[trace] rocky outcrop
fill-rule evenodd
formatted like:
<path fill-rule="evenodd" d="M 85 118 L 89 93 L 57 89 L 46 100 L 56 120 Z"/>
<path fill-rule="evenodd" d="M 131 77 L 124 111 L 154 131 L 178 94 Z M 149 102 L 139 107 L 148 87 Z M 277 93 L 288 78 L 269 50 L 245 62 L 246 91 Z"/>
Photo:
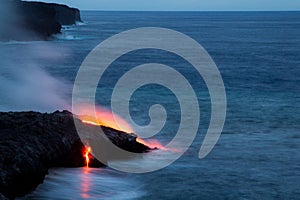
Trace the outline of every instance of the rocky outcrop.
<path fill-rule="evenodd" d="M 88 129 L 93 129 L 95 126 L 84 124 L 75 117 L 73 120 L 73 114 L 67 111 L 57 112 L 50 114 L 44 114 L 36 112 L 10 112 L 0 113 L 0 194 L 10 199 L 12 199 L 18 196 L 22 196 L 35 189 L 38 184 L 42 183 L 49 168 L 54 167 L 81 167 L 85 165 L 84 152 L 85 147 L 79 138 L 74 123 L 75 120 Z M 105 134 L 113 143 L 126 150 L 137 153 L 142 152 L 146 152 L 150 150 L 148 147 L 135 141 L 136 135 L 129 134 L 106 127 L 102 127 Z M 90 167 L 99 167 L 104 165 L 91 156 Z"/>
<path fill-rule="evenodd" d="M 0 11 L 0 40 L 4 41 L 11 40 L 47 40 L 54 34 L 60 33 L 62 25 L 70 25 L 74 24 L 78 21 L 81 21 L 80 15 L 80 11 L 75 8 L 71 8 L 65 5 L 56 4 L 52 3 L 34 2 L 21 1 L 17 0 L 1 0 Z"/>
<path fill-rule="evenodd" d="M 46 5 L 54 9 L 55 11 L 55 19 L 62 25 L 73 25 L 77 23 L 75 22 L 82 22 L 79 9 L 75 8 L 71 8 L 65 5 L 50 3 L 46 4 Z M 45 3 L 38 2 L 41 4 L 45 4 Z"/>

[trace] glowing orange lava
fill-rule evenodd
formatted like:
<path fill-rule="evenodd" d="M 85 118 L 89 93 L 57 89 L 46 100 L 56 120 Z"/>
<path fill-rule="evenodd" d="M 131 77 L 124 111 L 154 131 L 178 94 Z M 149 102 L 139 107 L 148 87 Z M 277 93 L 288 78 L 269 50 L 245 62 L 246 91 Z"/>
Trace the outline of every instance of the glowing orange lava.
<path fill-rule="evenodd" d="M 85 150 L 84 155 L 86 163 L 86 166 L 88 169 L 90 160 L 91 147 L 85 147 Z"/>
<path fill-rule="evenodd" d="M 123 119 L 119 116 L 115 114 L 111 111 L 105 108 L 98 106 L 82 105 L 82 106 L 78 108 L 77 107 L 75 111 L 72 112 L 76 113 L 83 123 L 84 123 L 97 126 L 104 126 L 128 133 L 134 133 L 134 131 L 132 127 Z M 158 140 L 152 139 L 150 139 L 146 141 L 140 138 L 136 138 L 136 142 L 138 142 L 147 146 L 153 149 L 156 148 L 163 150 L 167 150 L 167 148 L 161 144 Z M 87 168 L 88 166 L 89 157 L 88 156 L 90 152 L 86 152 L 85 155 L 87 164 Z"/>
<path fill-rule="evenodd" d="M 84 120 L 83 118 L 82 122 L 88 124 L 99 126 L 102 124 L 100 124 L 92 121 Z"/>
<path fill-rule="evenodd" d="M 167 150 L 167 148 L 161 144 L 158 140 L 154 139 L 150 139 L 146 141 L 140 138 L 136 138 L 136 142 L 143 144 L 146 146 L 147 146 L 153 149 L 156 148 L 163 150 Z"/>
<path fill-rule="evenodd" d="M 103 108 L 99 106 L 96 107 L 95 110 L 89 106 L 82 106 L 81 108 L 77 108 L 76 113 L 79 117 L 83 123 L 85 123 L 93 125 L 99 125 L 113 128 L 114 129 L 128 133 L 132 133 L 134 132 L 131 126 L 123 119 L 119 116 L 115 114 L 111 111 L 107 109 Z"/>

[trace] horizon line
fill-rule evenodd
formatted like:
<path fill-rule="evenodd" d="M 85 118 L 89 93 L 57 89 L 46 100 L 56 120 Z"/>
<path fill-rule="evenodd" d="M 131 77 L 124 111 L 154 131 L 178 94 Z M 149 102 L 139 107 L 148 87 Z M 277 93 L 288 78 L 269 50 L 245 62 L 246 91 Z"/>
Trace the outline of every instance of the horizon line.
<path fill-rule="evenodd" d="M 80 11 L 94 11 L 111 12 L 300 12 L 300 8 L 299 10 L 110 10 L 92 9 L 80 9 Z"/>

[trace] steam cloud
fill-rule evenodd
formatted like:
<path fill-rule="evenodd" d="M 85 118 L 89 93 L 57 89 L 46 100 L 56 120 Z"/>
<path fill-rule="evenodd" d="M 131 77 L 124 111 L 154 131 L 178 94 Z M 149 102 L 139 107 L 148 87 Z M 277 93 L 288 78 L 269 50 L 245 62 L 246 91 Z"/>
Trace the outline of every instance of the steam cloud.
<path fill-rule="evenodd" d="M 1 57 L 0 62 L 0 66 L 1 70 L 0 75 L 0 92 L 1 96 L 0 101 L 0 111 L 27 111 L 29 110 L 45 112 L 52 112 L 56 110 L 70 109 L 70 102 L 67 98 L 71 96 L 71 86 L 66 82 L 51 75 L 43 69 L 43 65 L 50 61 L 63 59 L 63 52 L 45 42 L 32 42 L 20 43 L 12 42 L 0 43 L 0 53 Z"/>
<path fill-rule="evenodd" d="M 62 50 L 58 49 L 46 42 L 13 42 L 0 42 L 0 107 L 0 111 L 26 111 L 31 110 L 35 111 L 50 112 L 60 109 L 70 109 L 70 102 L 66 96 L 70 96 L 71 88 L 69 84 L 50 75 L 44 68 L 44 64 L 50 61 L 52 62 L 57 60 L 64 59 Z M 17 11 L 13 6 L 13 1 L 9 0 L 2 0 L 0 6 L 0 18 L 2 23 L 0 25 L 0 39 L 5 39 L 8 34 L 29 34 L 24 30 L 14 28 L 15 23 L 22 23 Z"/>

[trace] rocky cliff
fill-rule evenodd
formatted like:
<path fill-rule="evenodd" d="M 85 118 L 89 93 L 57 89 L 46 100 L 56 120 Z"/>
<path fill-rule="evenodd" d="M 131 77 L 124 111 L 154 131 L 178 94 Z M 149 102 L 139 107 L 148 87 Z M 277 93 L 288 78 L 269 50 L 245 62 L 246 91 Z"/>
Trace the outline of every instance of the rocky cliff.
<path fill-rule="evenodd" d="M 49 168 L 54 167 L 81 167 L 85 166 L 84 151 L 85 147 L 79 138 L 74 123 L 74 119 L 87 129 L 99 128 L 92 125 L 85 124 L 75 117 L 73 120 L 73 114 L 67 111 L 59 112 L 58 111 L 50 114 L 34 112 L 0 112 L 0 200 L 2 195 L 8 198 L 12 199 L 18 196 L 22 196 L 35 189 L 38 184 L 42 183 Z M 136 142 L 136 135 L 129 134 L 106 127 L 102 127 L 107 138 L 122 149 L 138 153 L 150 151 L 148 147 Z M 99 167 L 104 165 L 91 156 L 89 167 Z"/>
<path fill-rule="evenodd" d="M 70 25 L 74 24 L 78 21 L 81 21 L 80 15 L 80 11 L 75 8 L 71 8 L 65 5 L 56 4 L 52 3 L 34 2 L 30 2 L 17 0 L 0 0 L 0 40 L 4 41 L 13 40 L 18 40 L 22 41 L 27 40 L 47 40 L 51 35 L 55 34 L 60 33 L 62 25 Z"/>

